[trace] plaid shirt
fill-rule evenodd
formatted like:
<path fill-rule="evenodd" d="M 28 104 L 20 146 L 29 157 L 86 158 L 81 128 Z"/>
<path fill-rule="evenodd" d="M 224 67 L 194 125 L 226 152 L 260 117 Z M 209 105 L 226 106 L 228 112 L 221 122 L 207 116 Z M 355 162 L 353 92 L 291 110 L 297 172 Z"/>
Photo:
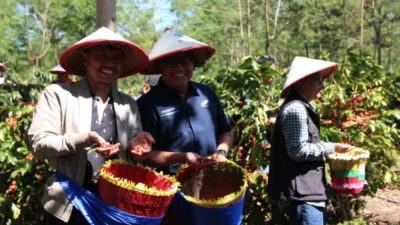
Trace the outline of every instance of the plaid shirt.
<path fill-rule="evenodd" d="M 301 162 L 302 161 L 320 161 L 324 160 L 326 156 L 334 152 L 334 147 L 333 143 L 322 142 L 318 143 L 308 143 L 308 136 L 307 113 L 306 109 L 303 104 L 299 103 L 294 103 L 286 107 L 279 118 L 281 123 L 284 137 L 289 157 L 293 160 Z M 325 207 L 325 202 L 306 202 L 308 204 L 320 207 Z M 314 109 L 311 103 L 309 103 L 313 108 Z"/>

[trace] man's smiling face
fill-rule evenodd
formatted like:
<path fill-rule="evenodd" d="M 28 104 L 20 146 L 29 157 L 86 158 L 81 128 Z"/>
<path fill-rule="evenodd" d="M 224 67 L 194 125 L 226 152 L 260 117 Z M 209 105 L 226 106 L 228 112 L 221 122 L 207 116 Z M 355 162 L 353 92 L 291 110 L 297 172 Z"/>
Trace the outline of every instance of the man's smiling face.
<path fill-rule="evenodd" d="M 173 55 L 161 60 L 162 79 L 166 86 L 179 92 L 180 94 L 185 95 L 190 81 L 192 77 L 194 69 L 193 60 L 192 56 L 189 51 L 188 52 L 180 53 Z"/>
<path fill-rule="evenodd" d="M 122 66 L 122 62 L 124 58 L 124 54 L 122 50 L 117 47 L 110 45 L 100 45 L 91 47 L 83 52 L 85 59 L 84 63 L 86 66 L 86 71 L 89 82 L 95 85 L 109 85 L 119 78 L 121 72 Z"/>

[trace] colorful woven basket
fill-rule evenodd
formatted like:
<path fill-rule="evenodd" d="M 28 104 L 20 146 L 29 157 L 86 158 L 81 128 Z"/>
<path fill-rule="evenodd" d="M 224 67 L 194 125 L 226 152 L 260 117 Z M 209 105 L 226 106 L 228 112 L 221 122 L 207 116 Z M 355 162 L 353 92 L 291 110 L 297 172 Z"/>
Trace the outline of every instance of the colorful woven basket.
<path fill-rule="evenodd" d="M 328 156 L 328 163 L 329 161 L 331 179 L 332 187 L 336 194 L 358 194 L 362 191 L 364 186 L 367 182 L 365 179 L 365 169 L 366 163 L 370 153 L 366 150 L 359 148 L 354 148 L 348 152 L 344 153 L 335 153 Z"/>
<path fill-rule="evenodd" d="M 102 167 L 98 184 L 99 196 L 100 198 L 109 204 L 121 210 L 135 215 L 149 217 L 160 217 L 164 215 L 171 201 L 177 192 L 179 184 L 174 178 L 160 174 L 148 168 L 138 165 L 134 165 L 118 160 L 109 160 Z"/>

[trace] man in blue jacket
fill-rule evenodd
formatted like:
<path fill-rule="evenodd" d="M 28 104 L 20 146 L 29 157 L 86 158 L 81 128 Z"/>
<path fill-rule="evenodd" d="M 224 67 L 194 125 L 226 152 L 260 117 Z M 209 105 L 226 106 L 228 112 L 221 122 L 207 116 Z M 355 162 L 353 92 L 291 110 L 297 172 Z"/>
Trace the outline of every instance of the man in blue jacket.
<path fill-rule="evenodd" d="M 145 74 L 161 74 L 161 78 L 156 86 L 138 100 L 139 109 L 141 114 L 143 130 L 149 132 L 157 142 L 153 146 L 153 150 L 144 162 L 151 166 L 159 168 L 166 174 L 175 174 L 180 164 L 187 163 L 195 168 L 209 166 L 213 163 L 200 163 L 198 158 L 212 155 L 216 161 L 225 160 L 233 138 L 229 121 L 225 115 L 219 99 L 209 86 L 191 81 L 195 67 L 201 67 L 215 52 L 214 48 L 169 29 L 166 29 L 150 53 L 150 62 Z"/>

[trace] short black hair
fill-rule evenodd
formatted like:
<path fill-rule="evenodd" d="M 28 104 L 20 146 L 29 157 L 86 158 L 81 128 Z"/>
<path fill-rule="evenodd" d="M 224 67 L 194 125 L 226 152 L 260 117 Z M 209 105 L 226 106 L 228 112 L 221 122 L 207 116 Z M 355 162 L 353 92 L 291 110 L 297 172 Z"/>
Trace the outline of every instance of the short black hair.
<path fill-rule="evenodd" d="M 267 63 L 272 65 L 273 63 L 274 65 L 275 60 L 269 56 L 265 55 L 266 56 L 261 56 L 257 57 L 256 62 L 259 64 Z"/>

